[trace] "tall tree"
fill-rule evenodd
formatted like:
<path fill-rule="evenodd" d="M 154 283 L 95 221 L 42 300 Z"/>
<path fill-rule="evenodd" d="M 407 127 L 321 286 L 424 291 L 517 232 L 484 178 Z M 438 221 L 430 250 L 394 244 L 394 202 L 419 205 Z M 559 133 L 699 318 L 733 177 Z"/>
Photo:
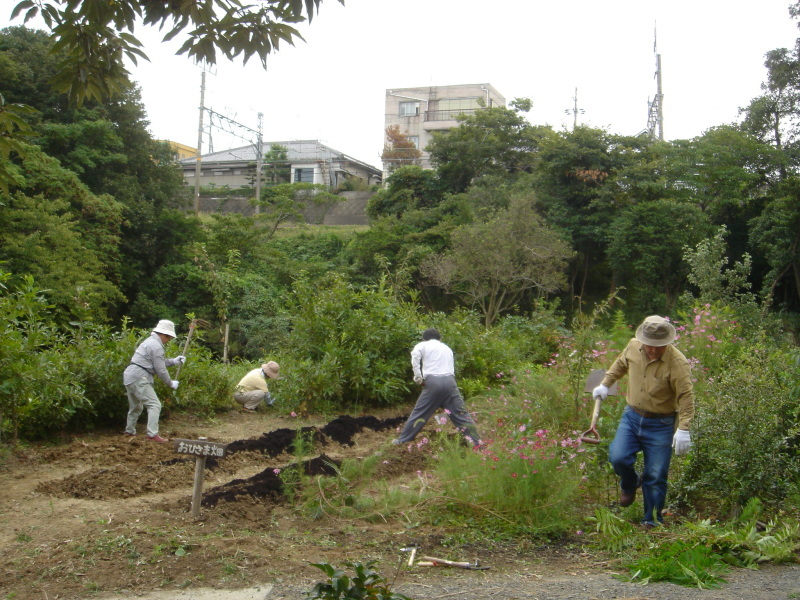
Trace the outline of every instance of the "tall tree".
<path fill-rule="evenodd" d="M 741 111 L 744 116 L 742 125 L 743 129 L 755 135 L 764 142 L 771 144 L 779 150 L 792 150 L 800 138 L 800 60 L 797 47 L 792 51 L 782 48 L 769 51 L 766 56 L 767 80 L 760 86 L 764 93 L 751 101 L 749 105 Z M 781 173 L 785 175 L 785 166 Z"/>
<path fill-rule="evenodd" d="M 578 126 L 574 130 L 550 134 L 542 140 L 535 169 L 537 180 L 536 191 L 541 210 L 549 224 L 567 233 L 577 255 L 570 278 L 570 297 L 581 299 L 594 288 L 597 296 L 604 297 L 608 294 L 605 263 L 607 242 L 605 232 L 615 212 L 621 208 L 620 202 L 630 203 L 633 199 L 626 194 L 626 186 L 613 184 L 629 165 L 645 154 L 637 151 L 631 140 L 621 139 L 601 129 Z M 648 177 L 648 173 L 638 173 L 637 178 Z M 636 181 L 637 187 L 642 188 L 644 183 Z"/>
<path fill-rule="evenodd" d="M 409 210 L 431 208 L 439 204 L 444 197 L 445 187 L 436 171 L 423 169 L 419 166 L 407 165 L 399 167 L 387 178 L 386 187 L 380 190 L 369 199 L 366 211 L 368 216 L 372 219 L 377 219 L 384 216 L 401 216 Z"/>
<path fill-rule="evenodd" d="M 565 268 L 572 251 L 555 231 L 547 227 L 536 213 L 531 196 L 520 196 L 513 199 L 508 209 L 498 211 L 491 220 L 461 227 L 453 231 L 451 249 L 441 254 L 431 256 L 421 266 L 421 272 L 431 283 L 458 297 L 467 306 L 478 308 L 484 316 L 485 327 L 490 327 L 500 315 L 516 306 L 529 290 L 544 295 L 558 291 L 566 284 Z"/>
<path fill-rule="evenodd" d="M 784 307 L 796 311 L 800 308 L 800 177 L 789 177 L 780 184 L 773 197 L 769 199 L 760 215 L 750 221 L 750 238 L 752 245 L 760 251 L 768 266 L 762 285 L 762 296 Z"/>
<path fill-rule="evenodd" d="M 609 262 L 618 275 L 618 283 L 627 289 L 629 310 L 643 314 L 670 310 L 685 287 L 688 266 L 684 260 L 683 250 L 686 246 L 693 247 L 712 234 L 713 229 L 707 217 L 698 206 L 667 199 L 640 203 L 627 208 L 609 220 L 605 232 L 608 239 Z"/>
<path fill-rule="evenodd" d="M 488 175 L 512 176 L 531 171 L 542 138 L 550 131 L 550 127 L 535 127 L 528 122 L 525 113 L 531 108 L 530 100 L 518 99 L 511 103 L 512 108 L 494 107 L 477 110 L 472 114 L 456 116 L 460 124 L 452 129 L 435 134 L 427 149 L 442 181 L 450 192 L 460 193 L 466 190 L 476 179 Z"/>
<path fill-rule="evenodd" d="M 0 193 L 0 258 L 6 264 L 6 268 L 18 276 L 32 275 L 40 286 L 47 289 L 47 295 L 55 306 L 59 321 L 94 319 L 104 321 L 113 313 L 113 309 L 124 299 L 118 287 L 120 275 L 119 248 L 122 207 L 109 196 L 96 196 L 80 183 L 76 175 L 45 155 L 37 147 L 29 147 L 21 164 L 22 179 L 9 194 Z"/>

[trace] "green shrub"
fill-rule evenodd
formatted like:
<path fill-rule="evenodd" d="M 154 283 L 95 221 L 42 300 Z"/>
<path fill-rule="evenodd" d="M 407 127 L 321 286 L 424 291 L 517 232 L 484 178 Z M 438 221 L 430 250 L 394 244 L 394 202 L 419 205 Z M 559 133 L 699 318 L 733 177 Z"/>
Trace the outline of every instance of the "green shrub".
<path fill-rule="evenodd" d="M 291 366 L 281 384 L 283 397 L 298 404 L 314 407 L 330 404 L 337 406 L 359 405 L 389 405 L 409 396 L 410 378 L 409 348 L 419 339 L 414 323 L 415 308 L 396 299 L 392 291 L 384 284 L 357 289 L 337 275 L 332 275 L 324 281 L 314 282 L 301 278 L 296 282 L 294 292 L 295 303 L 290 344 L 281 359 Z"/>
<path fill-rule="evenodd" d="M 800 408 L 789 392 L 797 380 L 797 372 L 790 355 L 781 350 L 771 352 L 762 347 L 750 345 L 738 358 L 706 383 L 702 396 L 698 398 L 695 418 L 692 425 L 694 447 L 674 484 L 680 502 L 697 505 L 710 504 L 717 510 L 737 512 L 750 498 L 759 497 L 767 506 L 780 507 L 787 500 L 798 501 L 796 492 L 800 479 Z"/>
<path fill-rule="evenodd" d="M 4 283 L 11 280 L 10 274 L 0 270 L 0 339 L 0 369 L 3 375 L 0 385 L 0 437 L 26 437 L 43 435 L 59 429 L 78 411 L 87 406 L 82 388 L 71 376 L 69 365 L 60 358 L 66 343 L 65 338 L 52 320 L 51 305 L 47 304 L 44 290 L 38 289 L 31 275 L 24 277 L 16 289 L 9 290 Z"/>

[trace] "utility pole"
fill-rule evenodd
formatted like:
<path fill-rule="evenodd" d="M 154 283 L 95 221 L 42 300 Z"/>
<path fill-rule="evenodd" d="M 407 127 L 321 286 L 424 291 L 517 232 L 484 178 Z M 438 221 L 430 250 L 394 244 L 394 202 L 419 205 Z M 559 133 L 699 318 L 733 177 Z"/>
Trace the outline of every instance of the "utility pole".
<path fill-rule="evenodd" d="M 195 179 L 194 202 L 194 209 L 195 215 L 199 215 L 199 195 L 200 189 L 201 167 L 202 142 L 203 132 L 203 114 L 205 109 L 204 104 L 204 99 L 206 72 L 204 66 L 201 78 L 201 87 L 199 112 L 198 139 L 196 153 Z"/>
<path fill-rule="evenodd" d="M 573 132 L 577 126 L 577 118 L 578 114 L 584 114 L 584 110 L 578 108 L 578 99 L 577 86 L 575 89 L 575 94 L 573 98 L 573 105 L 572 109 L 565 109 L 565 114 L 573 113 Z"/>
<path fill-rule="evenodd" d="M 260 211 L 261 176 L 263 157 L 263 151 L 262 147 L 263 143 L 262 138 L 263 113 L 259 112 L 258 115 L 258 123 L 256 149 L 256 202 L 254 212 L 259 215 Z"/>

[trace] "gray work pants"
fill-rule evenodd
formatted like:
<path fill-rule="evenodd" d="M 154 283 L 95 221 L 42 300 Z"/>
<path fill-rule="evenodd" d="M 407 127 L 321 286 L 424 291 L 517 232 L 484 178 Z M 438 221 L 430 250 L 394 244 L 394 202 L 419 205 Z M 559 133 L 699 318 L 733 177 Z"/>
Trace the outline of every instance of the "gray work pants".
<path fill-rule="evenodd" d="M 463 399 L 458 389 L 454 376 L 430 376 L 425 379 L 422 391 L 411 414 L 408 419 L 402 432 L 398 439 L 401 444 L 413 440 L 432 415 L 440 408 L 446 410 L 451 421 L 471 445 L 475 446 L 480 443 L 480 438 L 475 425 L 467 410 Z"/>
<path fill-rule="evenodd" d="M 130 434 L 136 434 L 136 425 L 139 418 L 145 407 L 147 410 L 147 422 L 146 435 L 151 437 L 157 435 L 159 431 L 159 421 L 161 409 L 161 404 L 148 377 L 144 376 L 138 380 L 125 386 L 127 393 L 129 404 L 129 409 L 127 417 L 127 422 L 125 431 Z"/>

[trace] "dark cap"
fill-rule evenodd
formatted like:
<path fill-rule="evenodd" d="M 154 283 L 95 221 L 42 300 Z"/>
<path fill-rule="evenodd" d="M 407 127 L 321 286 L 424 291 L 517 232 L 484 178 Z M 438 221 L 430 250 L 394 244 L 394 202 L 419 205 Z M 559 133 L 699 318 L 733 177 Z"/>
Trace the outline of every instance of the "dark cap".
<path fill-rule="evenodd" d="M 425 330 L 422 334 L 421 338 L 424 342 L 432 339 L 441 340 L 438 330 L 430 328 Z"/>

